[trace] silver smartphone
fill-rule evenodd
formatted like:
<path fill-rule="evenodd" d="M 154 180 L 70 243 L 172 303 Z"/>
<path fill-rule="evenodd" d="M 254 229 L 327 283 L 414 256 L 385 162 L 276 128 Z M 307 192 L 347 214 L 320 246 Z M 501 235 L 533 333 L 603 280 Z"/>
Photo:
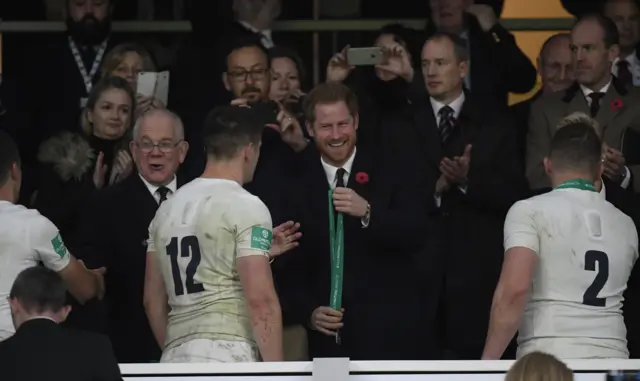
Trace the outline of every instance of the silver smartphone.
<path fill-rule="evenodd" d="M 378 47 L 365 47 L 363 48 L 349 48 L 347 51 L 347 61 L 349 65 L 356 66 L 370 66 L 377 65 L 382 63 L 383 57 L 383 53 L 382 48 Z"/>

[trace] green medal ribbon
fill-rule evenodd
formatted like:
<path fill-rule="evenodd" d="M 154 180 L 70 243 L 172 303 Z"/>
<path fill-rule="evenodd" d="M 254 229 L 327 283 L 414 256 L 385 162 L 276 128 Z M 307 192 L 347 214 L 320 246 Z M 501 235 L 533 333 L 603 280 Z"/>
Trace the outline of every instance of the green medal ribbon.
<path fill-rule="evenodd" d="M 333 200 L 333 190 L 329 190 L 328 194 L 330 242 L 331 260 L 331 286 L 329 306 L 335 310 L 340 311 L 342 300 L 343 279 L 344 267 L 344 238 L 343 217 L 343 213 L 337 213 L 337 218 L 335 215 Z"/>
<path fill-rule="evenodd" d="M 591 182 L 586 180 L 580 179 L 572 179 L 564 182 L 555 187 L 554 189 L 577 189 L 590 191 L 597 192 L 595 185 Z"/>

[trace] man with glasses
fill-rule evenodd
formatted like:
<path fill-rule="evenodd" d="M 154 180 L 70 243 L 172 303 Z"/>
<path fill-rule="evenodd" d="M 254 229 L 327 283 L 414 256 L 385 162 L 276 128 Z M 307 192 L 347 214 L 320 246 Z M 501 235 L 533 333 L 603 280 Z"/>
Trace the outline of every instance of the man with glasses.
<path fill-rule="evenodd" d="M 247 38 L 238 41 L 230 51 L 227 57 L 226 71 L 223 75 L 223 82 L 226 89 L 231 92 L 234 98 L 241 98 L 251 102 L 268 100 L 269 88 L 270 82 L 268 57 L 266 49 L 255 40 L 251 38 Z"/>
<path fill-rule="evenodd" d="M 108 263 L 114 267 L 104 276 L 109 292 L 106 297 L 107 325 L 106 332 L 110 338 L 119 363 L 141 363 L 158 361 L 161 354 L 148 323 L 143 305 L 143 290 L 145 270 L 146 242 L 148 235 L 148 227 L 160 204 L 172 196 L 184 180 L 175 174 L 187 153 L 188 145 L 184 140 L 183 126 L 179 117 L 165 109 L 153 109 L 142 115 L 135 124 L 130 148 L 138 173 L 105 191 L 98 193 L 88 208 L 80 234 L 82 247 L 89 253 L 84 259 L 89 266 L 95 263 Z"/>

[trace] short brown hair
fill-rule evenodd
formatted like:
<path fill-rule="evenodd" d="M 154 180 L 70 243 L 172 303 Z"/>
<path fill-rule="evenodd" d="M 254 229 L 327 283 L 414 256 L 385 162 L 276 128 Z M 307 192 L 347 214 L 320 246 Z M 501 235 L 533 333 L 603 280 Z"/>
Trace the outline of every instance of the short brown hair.
<path fill-rule="evenodd" d="M 317 105 L 322 104 L 332 104 L 341 102 L 345 103 L 352 117 L 357 115 L 359 110 L 357 96 L 350 88 L 339 82 L 325 82 L 314 87 L 305 98 L 303 104 L 304 115 L 307 121 L 312 124 L 314 123 L 316 118 L 315 111 Z"/>
<path fill-rule="evenodd" d="M 264 125 L 260 120 L 259 114 L 253 108 L 228 105 L 224 105 L 215 107 L 207 116 L 204 125 L 204 143 L 206 152 L 209 157 L 218 160 L 230 160 L 234 158 L 242 148 L 250 144 L 258 146 L 261 140 L 264 129 Z"/>

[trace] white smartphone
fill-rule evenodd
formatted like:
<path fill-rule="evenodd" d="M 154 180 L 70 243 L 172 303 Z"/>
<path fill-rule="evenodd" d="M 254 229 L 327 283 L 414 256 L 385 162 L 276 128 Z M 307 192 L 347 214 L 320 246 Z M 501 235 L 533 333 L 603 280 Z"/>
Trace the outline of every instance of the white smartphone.
<path fill-rule="evenodd" d="M 153 72 L 140 72 L 137 76 L 137 94 L 141 95 L 145 97 L 149 97 L 154 96 L 156 84 L 157 73 Z"/>
<path fill-rule="evenodd" d="M 168 100 L 169 84 L 169 71 L 164 71 L 162 72 L 142 72 L 138 73 L 137 94 L 147 97 L 153 97 L 161 101 L 166 105 Z"/>
<path fill-rule="evenodd" d="M 158 73 L 156 81 L 155 93 L 154 94 L 155 98 L 163 102 L 164 105 L 166 106 L 168 102 L 169 84 L 169 78 L 170 76 L 168 71 L 165 71 Z"/>
<path fill-rule="evenodd" d="M 349 65 L 358 66 L 371 66 L 380 64 L 383 60 L 383 53 L 382 48 L 378 47 L 366 47 L 362 48 L 351 48 L 347 50 L 347 61 Z"/>

